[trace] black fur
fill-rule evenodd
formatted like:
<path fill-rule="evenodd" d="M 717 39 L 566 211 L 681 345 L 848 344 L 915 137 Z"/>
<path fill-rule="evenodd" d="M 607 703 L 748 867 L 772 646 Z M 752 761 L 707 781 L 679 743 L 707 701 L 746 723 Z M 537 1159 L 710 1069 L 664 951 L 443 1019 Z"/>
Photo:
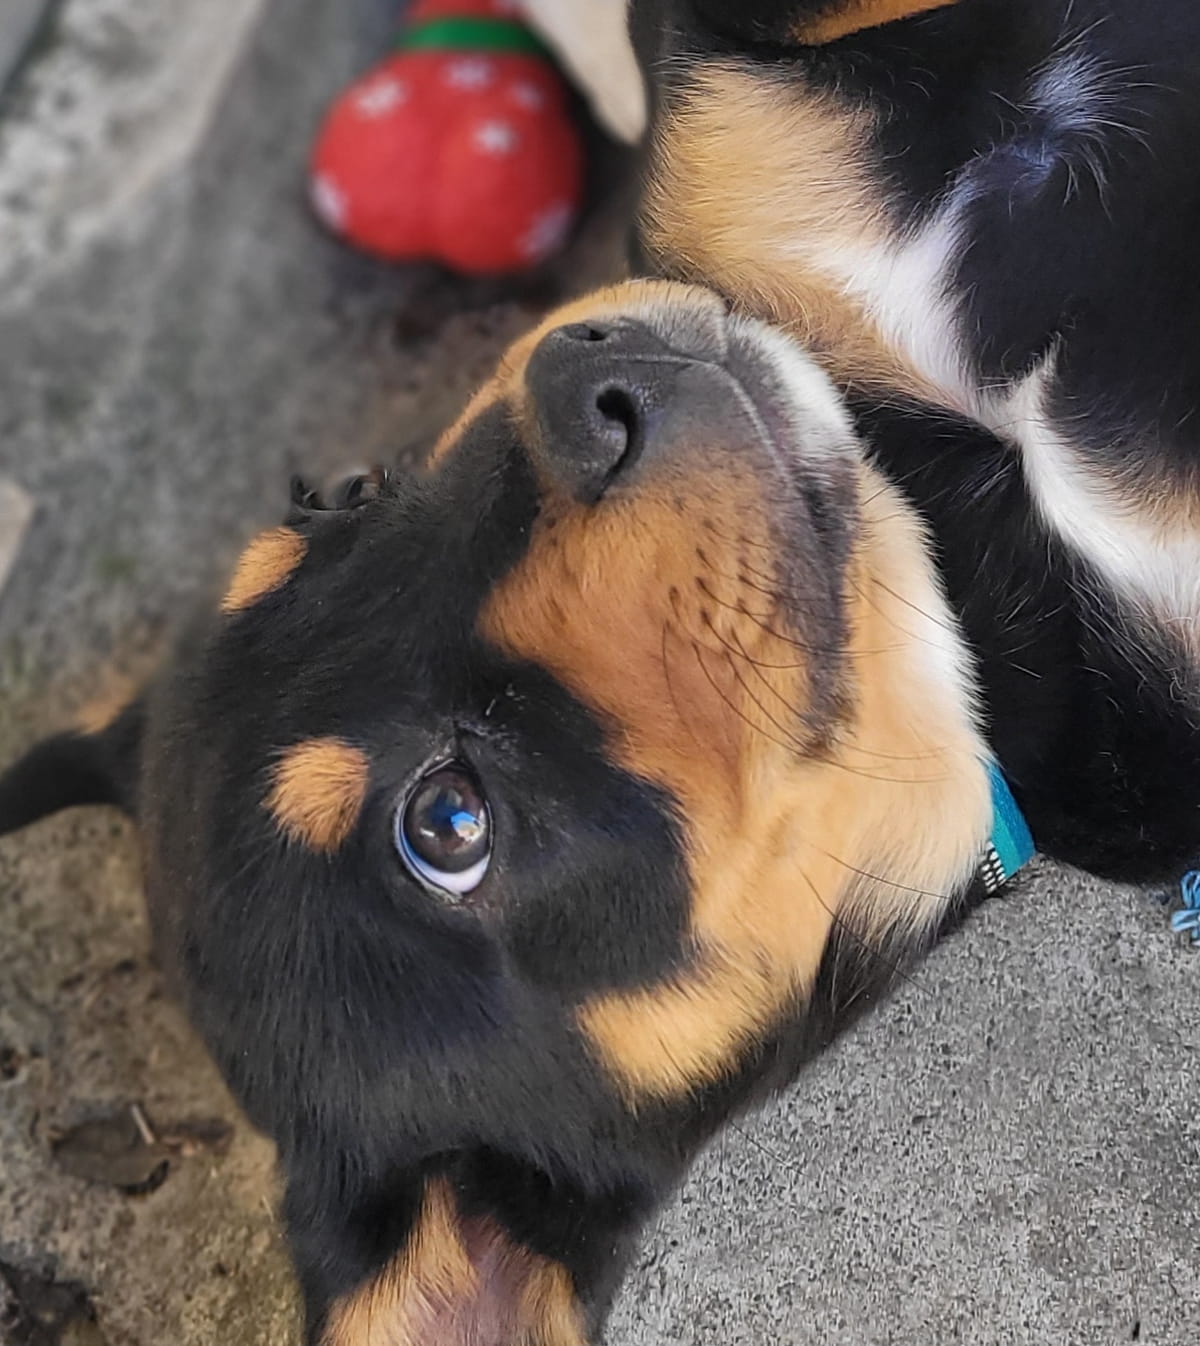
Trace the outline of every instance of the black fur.
<path fill-rule="evenodd" d="M 62 733 L 39 744 L 0 778 L 0 835 L 16 831 L 45 816 L 67 808 L 86 805 L 111 805 L 131 813 L 140 769 L 140 754 L 145 714 L 139 702 L 124 710 L 102 734 Z"/>
<path fill-rule="evenodd" d="M 1200 850 L 1200 736 L 1185 705 L 1173 696 L 1174 673 L 1160 645 L 1117 623 L 1103 585 L 1047 531 L 1030 503 L 1016 455 L 993 436 L 970 422 L 915 406 L 881 405 L 862 399 L 854 409 L 877 462 L 900 484 L 930 524 L 952 605 L 976 656 L 988 714 L 988 737 L 1043 853 L 1111 879 L 1144 882 L 1172 881 L 1190 868 Z"/>
<path fill-rule="evenodd" d="M 141 826 L 172 861 L 170 874 L 147 873 L 152 919 L 194 1019 L 250 1118 L 276 1140 L 288 1182 L 287 1216 L 315 1339 L 330 1303 L 379 1272 L 402 1245 L 430 1174 L 448 1173 L 467 1208 L 483 1207 L 523 1242 L 564 1262 L 593 1316 L 607 1304 L 631 1234 L 686 1163 L 675 1128 L 656 1129 L 650 1144 L 571 1038 L 569 1009 L 593 989 L 626 987 L 685 959 L 686 882 L 670 804 L 653 789 L 609 765 L 596 720 L 540 670 L 501 659 L 474 634 L 479 603 L 524 545 L 537 501 L 524 457 L 502 414 L 490 413 L 469 430 L 449 469 L 430 483 L 396 482 L 356 510 L 311 513 L 299 524 L 310 546 L 296 581 L 234 620 L 219 640 L 202 635 L 151 703 L 152 732 L 161 746 L 141 785 Z M 445 754 L 466 756 L 479 774 L 498 817 L 497 887 L 514 901 L 493 924 L 430 903 L 395 860 L 390 815 L 414 771 Z M 284 845 L 269 817 L 245 804 L 264 795 L 263 763 L 289 742 L 330 733 L 370 745 L 373 766 L 367 808 L 335 864 Z M 283 650 L 305 676 L 281 686 L 278 661 Z"/>

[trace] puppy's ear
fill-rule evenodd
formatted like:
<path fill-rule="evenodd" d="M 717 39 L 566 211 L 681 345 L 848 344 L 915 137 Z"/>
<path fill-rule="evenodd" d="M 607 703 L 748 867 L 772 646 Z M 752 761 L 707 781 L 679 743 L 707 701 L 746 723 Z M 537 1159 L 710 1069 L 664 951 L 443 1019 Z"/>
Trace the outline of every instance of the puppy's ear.
<path fill-rule="evenodd" d="M 96 733 L 66 732 L 41 742 L 0 777 L 0 835 L 15 831 L 43 817 L 73 806 L 103 804 L 116 806 L 130 815 L 134 814 L 145 714 L 144 704 L 139 700 L 126 707 L 111 723 Z"/>

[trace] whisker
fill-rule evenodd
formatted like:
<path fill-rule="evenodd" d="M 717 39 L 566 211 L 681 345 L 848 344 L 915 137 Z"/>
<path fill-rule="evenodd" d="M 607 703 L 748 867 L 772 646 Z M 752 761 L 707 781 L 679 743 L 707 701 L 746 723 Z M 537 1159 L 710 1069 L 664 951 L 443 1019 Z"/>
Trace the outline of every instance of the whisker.
<path fill-rule="evenodd" d="M 845 653 L 842 649 L 816 647 L 782 633 L 767 624 L 763 619 L 775 615 L 771 613 L 755 613 L 742 604 L 732 604 L 719 597 L 702 578 L 697 578 L 696 583 L 701 592 L 714 603 L 741 616 L 748 617 L 767 634 L 808 654 L 834 654 Z"/>
<path fill-rule="evenodd" d="M 794 1164 L 775 1153 L 755 1138 L 735 1122 L 730 1122 L 729 1129 L 737 1133 L 748 1143 L 773 1162 L 796 1176 L 801 1176 L 804 1172 L 803 1166 L 799 1164 Z"/>
<path fill-rule="evenodd" d="M 751 668 L 766 688 L 778 699 L 785 709 L 800 719 L 805 719 L 803 711 L 789 701 L 765 676 L 763 670 L 791 670 L 805 668 L 806 664 L 769 664 L 754 658 L 745 649 L 735 633 L 736 647 L 727 642 L 705 614 L 704 619 L 710 631 L 726 650 L 741 657 Z M 894 754 L 868 748 L 855 743 L 839 743 L 840 748 L 887 760 L 902 762 L 911 762 L 931 760 L 940 756 L 940 751 L 932 749 L 928 752 L 919 754 Z"/>
<path fill-rule="evenodd" d="M 770 742 L 791 752 L 807 755 L 808 747 L 777 722 L 748 689 L 738 673 L 732 659 L 727 658 L 735 678 L 771 723 L 788 737 L 779 738 L 751 720 L 746 713 L 731 700 L 719 686 L 708 669 L 701 655 L 702 647 L 693 640 L 692 649 L 698 664 L 707 681 L 725 705 L 751 729 Z M 858 769 L 832 758 L 822 758 L 822 764 L 862 779 L 886 783 L 909 785 L 931 783 L 942 778 L 935 777 L 918 780 L 908 777 L 891 777 Z"/>
<path fill-rule="evenodd" d="M 670 662 L 668 657 L 667 646 L 669 631 L 669 622 L 663 621 L 661 637 L 661 657 L 668 694 L 677 716 L 690 736 L 697 746 L 701 746 L 699 741 L 691 727 L 690 718 L 685 715 L 675 692 L 670 673 Z"/>
<path fill-rule="evenodd" d="M 791 671 L 807 669 L 808 665 L 807 661 L 792 663 L 770 663 L 752 658 L 739 641 L 736 647 L 728 642 L 716 627 L 707 613 L 701 613 L 702 619 L 710 632 L 726 650 L 741 657 L 757 671 L 763 670 L 776 671 Z M 769 681 L 763 676 L 764 683 L 771 688 Z M 797 710 L 785 701 L 788 709 Z"/>
<path fill-rule="evenodd" d="M 846 918 L 828 904 L 809 875 L 801 868 L 798 875 L 807 885 L 817 901 L 832 919 L 832 923 L 859 946 L 864 952 L 882 964 L 892 976 L 907 982 L 923 994 L 930 994 L 915 976 L 905 971 L 899 963 L 888 958 L 863 935 L 853 928 Z M 843 1008 L 853 1003 L 853 998 L 842 1005 L 835 1001 L 835 1008 Z"/>
<path fill-rule="evenodd" d="M 943 630 L 955 635 L 960 634 L 958 628 L 953 624 L 933 615 L 903 595 L 896 591 L 876 576 L 872 576 L 872 582 L 902 604 L 920 615 L 926 620 L 938 626 Z M 872 601 L 868 595 L 862 594 L 866 601 Z M 917 638 L 916 633 L 907 633 Z"/>
<path fill-rule="evenodd" d="M 762 571 L 751 565 L 742 558 L 736 558 L 740 573 L 736 577 L 716 568 L 703 548 L 696 547 L 696 555 L 709 573 L 715 577 L 734 585 L 744 585 L 757 591 L 777 602 L 781 599 L 776 576 Z M 807 599 L 789 593 L 788 600 L 799 606 L 817 606 L 822 602 L 818 599 Z M 761 584 L 754 583 L 746 578 L 746 574 L 754 576 Z"/>
<path fill-rule="evenodd" d="M 750 689 L 739 671 L 733 658 L 727 653 L 725 659 L 739 685 L 754 704 L 774 727 L 794 744 L 795 750 L 804 756 L 810 746 L 797 736 L 785 725 L 772 715 Z M 699 657 L 700 646 L 694 646 Z M 744 717 L 747 723 L 751 723 L 748 717 Z"/>
<path fill-rule="evenodd" d="M 761 542 L 745 536 L 736 538 L 722 532 L 714 526 L 711 520 L 706 520 L 705 528 L 720 540 L 733 547 L 747 546 L 765 552 L 774 557 L 778 549 L 774 543 Z"/>
<path fill-rule="evenodd" d="M 833 647 L 813 646 L 789 636 L 766 624 L 761 618 L 772 614 L 758 614 L 751 611 L 743 605 L 730 604 L 716 595 L 699 577 L 695 583 L 707 597 L 723 608 L 749 618 L 768 635 L 811 655 L 845 655 L 849 652 L 847 646 Z M 902 649 L 903 645 L 896 645 L 856 651 L 860 655 L 878 655 L 892 653 Z"/>
<path fill-rule="evenodd" d="M 893 889 L 897 891 L 931 899 L 948 906 L 957 900 L 956 895 L 949 895 L 939 892 L 903 884 L 857 867 L 812 842 L 806 838 L 806 843 L 823 856 L 849 871 L 860 877 Z"/>

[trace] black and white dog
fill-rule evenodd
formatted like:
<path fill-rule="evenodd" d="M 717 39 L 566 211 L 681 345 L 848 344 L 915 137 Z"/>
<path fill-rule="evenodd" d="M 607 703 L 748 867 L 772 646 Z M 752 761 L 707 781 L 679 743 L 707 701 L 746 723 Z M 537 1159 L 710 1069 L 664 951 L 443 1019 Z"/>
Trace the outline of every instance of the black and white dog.
<path fill-rule="evenodd" d="M 1027 0 L 816 4 L 652 1 L 635 7 L 635 30 L 659 91 L 659 125 L 643 240 L 658 273 L 704 281 L 800 337 L 850 393 L 876 459 L 933 525 L 946 584 L 980 666 L 992 741 L 1046 850 L 1100 873 L 1140 877 L 1184 869 L 1195 851 L 1196 747 L 1192 734 L 1200 640 L 1200 326 L 1200 260 L 1191 241 L 1200 206 L 1194 139 L 1200 128 L 1200 19 L 1189 4 Z"/>
<path fill-rule="evenodd" d="M 917 955 L 1039 848 L 1104 876 L 1178 878 L 1200 851 L 1200 479 L 1200 166 L 1200 9 L 1169 0 L 634 0 L 632 29 L 656 102 L 638 250 L 646 276 L 572 304 L 518 343 L 415 475 L 372 483 L 331 510 L 303 494 L 287 523 L 252 542 L 223 597 L 154 686 L 102 731 L 43 743 L 0 782 L 0 831 L 72 803 L 116 802 L 139 819 L 158 947 L 247 1113 L 277 1140 L 311 1341 L 326 1346 L 579 1346 L 595 1340 L 639 1228 L 729 1113 L 793 1074 Z"/>

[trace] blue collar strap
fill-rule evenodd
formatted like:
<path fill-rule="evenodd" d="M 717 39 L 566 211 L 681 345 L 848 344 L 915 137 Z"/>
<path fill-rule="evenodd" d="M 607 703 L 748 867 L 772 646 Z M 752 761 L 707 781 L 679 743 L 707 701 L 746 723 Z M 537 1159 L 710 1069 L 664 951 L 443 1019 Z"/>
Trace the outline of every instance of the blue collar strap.
<path fill-rule="evenodd" d="M 1171 928 L 1177 934 L 1189 936 L 1192 944 L 1200 950 L 1200 870 L 1193 870 L 1184 876 L 1181 885 L 1182 909 L 1174 912 L 1171 918 Z"/>
<path fill-rule="evenodd" d="M 980 863 L 979 879 L 988 895 L 998 891 L 1035 857 L 1036 849 L 1028 826 L 999 767 L 993 762 L 987 762 L 992 802 L 992 834 Z"/>

